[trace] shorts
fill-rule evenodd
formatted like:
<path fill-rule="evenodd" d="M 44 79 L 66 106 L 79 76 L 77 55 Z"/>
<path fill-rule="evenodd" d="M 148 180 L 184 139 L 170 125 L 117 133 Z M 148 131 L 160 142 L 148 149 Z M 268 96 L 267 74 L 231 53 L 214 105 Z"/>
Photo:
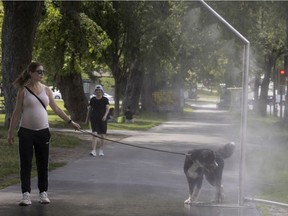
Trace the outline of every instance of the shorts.
<path fill-rule="evenodd" d="M 92 132 L 97 132 L 99 134 L 106 134 L 107 132 L 107 121 L 102 121 L 102 119 L 92 119 L 90 120 L 91 124 Z"/>

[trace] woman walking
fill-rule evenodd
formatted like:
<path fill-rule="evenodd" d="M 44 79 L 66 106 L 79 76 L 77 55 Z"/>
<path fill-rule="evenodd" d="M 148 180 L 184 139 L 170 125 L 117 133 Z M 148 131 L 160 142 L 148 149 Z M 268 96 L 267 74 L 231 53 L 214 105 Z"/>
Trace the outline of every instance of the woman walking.
<path fill-rule="evenodd" d="M 32 204 L 30 197 L 31 189 L 31 173 L 33 153 L 34 148 L 36 161 L 38 180 L 38 186 L 40 199 L 40 203 L 45 204 L 51 203 L 47 193 L 48 189 L 48 164 L 49 156 L 50 136 L 48 118 L 46 107 L 49 105 L 54 112 L 76 130 L 80 129 L 79 125 L 71 120 L 55 103 L 51 89 L 45 85 L 41 83 L 44 76 L 44 70 L 43 65 L 37 62 L 31 62 L 28 66 L 16 79 L 13 84 L 18 90 L 15 108 L 12 115 L 8 132 L 8 143 L 13 145 L 14 139 L 14 131 L 19 122 L 19 128 L 18 132 L 19 142 L 20 168 L 20 172 L 21 188 L 23 196 L 19 204 L 19 205 L 24 206 Z"/>

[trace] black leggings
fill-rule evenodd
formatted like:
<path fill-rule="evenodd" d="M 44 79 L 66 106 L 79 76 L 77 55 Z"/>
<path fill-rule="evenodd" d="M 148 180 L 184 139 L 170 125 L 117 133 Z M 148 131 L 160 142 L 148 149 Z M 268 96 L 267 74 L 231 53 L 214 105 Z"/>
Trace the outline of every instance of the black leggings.
<path fill-rule="evenodd" d="M 38 178 L 38 188 L 40 193 L 48 190 L 48 168 L 49 154 L 50 138 L 51 136 L 48 128 L 36 131 L 37 130 L 32 130 L 21 127 L 18 132 L 19 142 L 20 168 L 21 189 L 23 193 L 27 192 L 31 193 L 31 174 L 33 154 L 33 148 L 35 152 L 36 163 Z"/>

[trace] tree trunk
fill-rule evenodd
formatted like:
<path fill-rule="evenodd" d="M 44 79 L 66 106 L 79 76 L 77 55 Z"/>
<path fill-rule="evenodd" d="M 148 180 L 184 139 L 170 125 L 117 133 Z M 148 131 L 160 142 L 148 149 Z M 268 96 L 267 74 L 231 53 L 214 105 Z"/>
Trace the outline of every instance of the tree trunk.
<path fill-rule="evenodd" d="M 152 92 L 153 86 L 152 88 L 153 83 L 153 79 L 152 76 L 153 74 L 149 74 L 149 75 L 144 77 L 143 86 L 144 84 L 145 88 L 142 88 L 141 97 L 141 110 L 145 111 L 146 112 L 152 112 L 156 110 L 155 105 L 153 102 Z"/>
<path fill-rule="evenodd" d="M 254 88 L 254 99 L 253 110 L 258 110 L 259 100 L 259 88 L 261 83 L 260 79 L 261 80 L 259 76 L 257 76 L 255 77 Z"/>
<path fill-rule="evenodd" d="M 120 107 L 120 100 L 122 95 L 123 89 L 123 85 L 124 81 L 123 78 L 123 73 L 121 69 L 119 67 L 119 59 L 117 55 L 114 55 L 112 59 L 113 59 L 113 63 L 112 61 L 111 64 L 110 68 L 112 72 L 115 81 L 114 94 L 114 102 L 115 102 L 114 106 L 115 112 L 114 110 L 114 115 L 115 117 L 119 116 L 120 112 L 121 112 Z M 114 52 L 112 55 L 116 53 L 118 52 Z"/>
<path fill-rule="evenodd" d="M 69 62 L 69 73 L 56 73 L 56 84 L 62 95 L 64 101 L 65 107 L 71 116 L 72 119 L 76 121 L 84 122 L 86 118 L 87 111 L 88 101 L 85 95 L 83 87 L 83 81 L 80 73 L 77 73 L 75 68 L 77 64 L 75 63 L 77 54 L 75 50 L 79 50 L 79 45 L 76 41 L 81 40 L 81 35 L 78 33 L 74 35 L 67 35 L 67 39 L 74 42 L 72 45 L 74 49 Z M 78 19 L 81 6 L 81 1 L 63 1 L 61 5 L 61 12 L 63 16 L 62 22 L 64 26 L 68 19 L 70 25 L 68 25 L 72 33 L 80 29 Z M 61 66 L 63 66 L 64 62 L 64 58 L 65 52 L 67 48 L 65 44 L 60 44 L 58 48 L 61 52 L 61 56 L 59 56 L 59 59 L 62 59 Z"/>
<path fill-rule="evenodd" d="M 273 66 L 275 62 L 271 56 L 267 61 L 266 64 L 265 73 L 264 77 L 262 81 L 261 88 L 260 96 L 258 106 L 259 114 L 262 116 L 267 116 L 267 99 L 269 87 L 271 72 L 273 68 Z"/>
<path fill-rule="evenodd" d="M 288 125 L 288 83 L 287 83 L 285 99 L 284 114 L 283 120 L 282 120 L 285 126 L 287 127 Z M 288 57 L 286 54 L 284 57 L 284 67 L 286 75 L 286 79 L 287 79 L 288 69 Z M 288 15 L 286 15 L 286 20 L 285 18 L 286 24 L 285 28 L 286 36 L 286 46 L 288 46 Z"/>
<path fill-rule="evenodd" d="M 36 30 L 40 19 L 43 7 L 44 1 L 10 1 L 3 1 L 4 11 L 4 17 L 2 31 L 2 68 L 3 84 L 5 103 L 6 116 L 5 117 L 5 125 L 8 126 L 10 117 L 11 117 L 15 104 L 17 91 L 12 85 L 12 83 L 17 77 L 28 65 L 31 62 L 32 58 L 33 45 L 35 37 Z"/>
<path fill-rule="evenodd" d="M 141 67 L 140 56 L 139 58 L 140 51 L 137 47 L 132 50 L 132 54 L 133 58 L 129 68 L 129 76 L 127 82 L 124 98 L 123 102 L 122 103 L 122 107 L 123 111 L 129 106 L 135 112 L 137 112 L 139 108 L 139 103 L 141 92 L 143 81 L 144 73 Z"/>
<path fill-rule="evenodd" d="M 57 75 L 56 82 L 59 89 L 62 95 L 65 105 L 65 107 L 71 116 L 72 119 L 76 121 L 80 121 L 84 122 L 86 117 L 88 102 L 83 89 L 83 85 L 82 81 L 81 74 L 69 74 L 71 75 L 60 76 L 62 75 Z"/>

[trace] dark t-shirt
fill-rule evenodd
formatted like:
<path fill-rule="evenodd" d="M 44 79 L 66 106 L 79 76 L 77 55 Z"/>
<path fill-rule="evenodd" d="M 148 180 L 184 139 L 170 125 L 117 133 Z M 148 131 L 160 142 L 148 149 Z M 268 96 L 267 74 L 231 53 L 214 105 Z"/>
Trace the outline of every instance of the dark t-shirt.
<path fill-rule="evenodd" d="M 96 97 L 92 97 L 89 104 L 91 107 L 91 119 L 102 119 L 105 114 L 106 110 L 106 105 L 109 105 L 109 102 L 107 98 L 105 97 L 100 98 L 102 99 L 97 99 Z"/>

